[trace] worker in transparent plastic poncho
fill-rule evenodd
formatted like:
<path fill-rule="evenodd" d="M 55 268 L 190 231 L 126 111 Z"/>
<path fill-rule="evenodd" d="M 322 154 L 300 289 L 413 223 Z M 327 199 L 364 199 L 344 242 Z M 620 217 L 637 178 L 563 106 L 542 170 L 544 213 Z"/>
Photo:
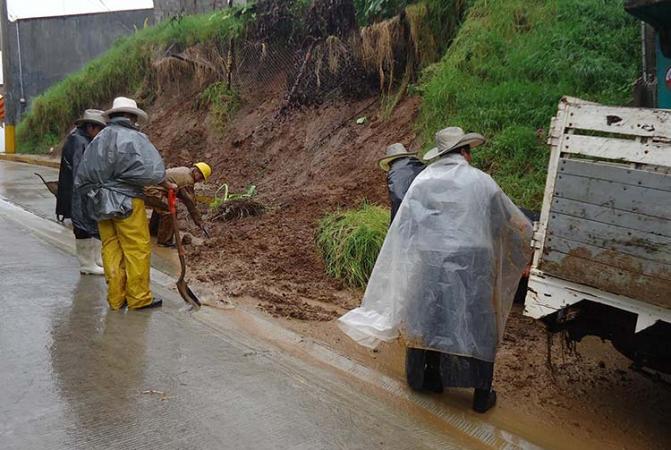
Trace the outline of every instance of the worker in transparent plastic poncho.
<path fill-rule="evenodd" d="M 340 318 L 339 324 L 345 333 L 362 345 L 373 348 L 383 341 L 390 341 L 402 337 L 407 345 L 406 372 L 409 384 L 413 389 L 440 392 L 446 387 L 475 388 L 473 407 L 478 412 L 488 411 L 496 402 L 496 394 L 492 387 L 494 361 L 517 286 L 531 254 L 532 225 L 488 175 L 470 166 L 471 149 L 483 143 L 485 138 L 475 133 L 466 134 L 459 128 L 452 127 L 438 132 L 436 136 L 437 146 L 423 157 L 432 163 L 413 180 L 391 225 L 372 274 L 361 306 Z"/>

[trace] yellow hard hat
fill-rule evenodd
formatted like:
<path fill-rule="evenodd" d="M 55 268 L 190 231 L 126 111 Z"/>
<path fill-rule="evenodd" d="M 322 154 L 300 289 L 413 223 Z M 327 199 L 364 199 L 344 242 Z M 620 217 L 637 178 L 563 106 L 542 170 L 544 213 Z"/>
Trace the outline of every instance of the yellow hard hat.
<path fill-rule="evenodd" d="M 199 163 L 194 164 L 194 167 L 198 168 L 203 175 L 205 182 L 211 176 L 212 170 L 210 166 L 206 163 L 202 162 L 197 162 Z"/>

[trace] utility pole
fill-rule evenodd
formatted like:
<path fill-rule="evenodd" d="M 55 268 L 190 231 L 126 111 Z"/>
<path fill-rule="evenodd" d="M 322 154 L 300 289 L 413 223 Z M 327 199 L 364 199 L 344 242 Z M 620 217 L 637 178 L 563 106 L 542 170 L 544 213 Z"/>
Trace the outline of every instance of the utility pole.
<path fill-rule="evenodd" d="M 2 36 L 2 57 L 3 75 L 5 91 L 4 97 L 5 117 L 5 124 L 4 128 L 5 136 L 5 153 L 16 153 L 16 127 L 18 116 L 18 104 L 20 99 L 16 98 L 15 84 L 16 82 L 14 75 L 16 64 L 14 60 L 14 52 L 12 46 L 14 39 L 10 39 L 10 30 L 14 30 L 14 26 L 18 27 L 18 23 L 13 24 L 9 22 L 8 13 L 7 0 L 0 0 L 0 29 Z"/>

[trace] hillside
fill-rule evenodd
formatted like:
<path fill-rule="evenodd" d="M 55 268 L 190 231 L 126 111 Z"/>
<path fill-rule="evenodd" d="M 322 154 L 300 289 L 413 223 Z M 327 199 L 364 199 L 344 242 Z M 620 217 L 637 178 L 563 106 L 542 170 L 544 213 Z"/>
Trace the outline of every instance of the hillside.
<path fill-rule="evenodd" d="M 638 67 L 638 25 L 623 10 L 622 1 L 578 0 L 539 1 L 503 0 L 438 2 L 429 0 L 403 8 L 406 2 L 388 2 L 389 9 L 371 13 L 374 2 L 331 0 L 287 2 L 264 0 L 257 4 L 204 16 L 186 17 L 141 30 L 37 99 L 19 128 L 19 145 L 25 150 L 42 151 L 59 141 L 82 109 L 93 106 L 104 107 L 116 95 L 136 96 L 153 117 L 146 130 L 171 166 L 203 159 L 213 163 L 216 174 L 210 186 L 211 195 L 224 182 L 234 191 L 254 184 L 268 213 L 222 226 L 222 241 L 195 252 L 207 259 L 221 246 L 231 251 L 247 232 L 273 257 L 258 263 L 265 267 L 259 272 L 251 262 L 259 256 L 253 246 L 241 244 L 241 273 L 226 267 L 229 263 L 238 269 L 239 263 L 226 259 L 217 271 L 227 279 L 238 279 L 246 273 L 279 273 L 282 280 L 293 284 L 307 273 L 314 273 L 316 297 L 337 304 L 338 291 L 320 288 L 330 283 L 313 240 L 318 221 L 328 213 L 357 206 L 364 201 L 385 205 L 384 175 L 374 165 L 389 143 L 400 141 L 415 149 L 431 147 L 433 133 L 444 126 L 455 125 L 484 134 L 490 141 L 476 152 L 476 163 L 496 178 L 508 194 L 520 205 L 538 209 L 542 198 L 547 156 L 546 129 L 560 96 L 570 95 L 604 103 L 627 104 Z M 376 244 L 364 244 L 365 254 L 342 253 L 343 267 L 353 266 L 351 259 L 375 260 L 381 238 L 370 235 Z M 401 15 L 361 28 L 356 24 L 370 22 L 401 9 Z M 384 210 L 368 209 L 373 223 L 384 222 Z M 352 236 L 352 224 L 348 233 L 330 232 L 340 240 Z M 213 280 L 221 277 L 204 274 L 200 278 Z"/>
<path fill-rule="evenodd" d="M 423 101 L 422 111 L 418 126 L 421 135 L 427 143 L 435 131 L 448 123 L 468 130 L 482 132 L 490 142 L 476 153 L 477 164 L 495 178 L 506 192 L 519 204 L 535 210 L 540 209 L 548 154 L 546 143 L 547 128 L 561 96 L 568 95 L 605 104 L 626 105 L 631 101 L 633 83 L 639 75 L 640 33 L 638 22 L 624 12 L 622 0 L 604 2 L 600 0 L 489 0 L 474 2 L 454 42 L 440 62 L 426 71 L 418 89 Z"/>

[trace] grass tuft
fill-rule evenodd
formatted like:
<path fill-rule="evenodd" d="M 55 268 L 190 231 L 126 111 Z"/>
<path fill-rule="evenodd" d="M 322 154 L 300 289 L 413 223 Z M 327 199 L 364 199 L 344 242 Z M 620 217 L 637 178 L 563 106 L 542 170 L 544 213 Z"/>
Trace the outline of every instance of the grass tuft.
<path fill-rule="evenodd" d="M 375 205 L 363 204 L 360 208 L 331 214 L 322 219 L 317 232 L 316 243 L 326 264 L 327 273 L 334 278 L 343 280 L 349 287 L 361 288 L 365 287 L 374 266 L 378 254 L 384 241 L 389 223 L 389 210 Z"/>
<path fill-rule="evenodd" d="M 213 127 L 218 131 L 223 132 L 228 124 L 240 107 L 241 101 L 238 92 L 228 87 L 226 81 L 220 81 L 212 84 L 201 93 L 199 99 L 199 105 L 208 106 Z"/>

